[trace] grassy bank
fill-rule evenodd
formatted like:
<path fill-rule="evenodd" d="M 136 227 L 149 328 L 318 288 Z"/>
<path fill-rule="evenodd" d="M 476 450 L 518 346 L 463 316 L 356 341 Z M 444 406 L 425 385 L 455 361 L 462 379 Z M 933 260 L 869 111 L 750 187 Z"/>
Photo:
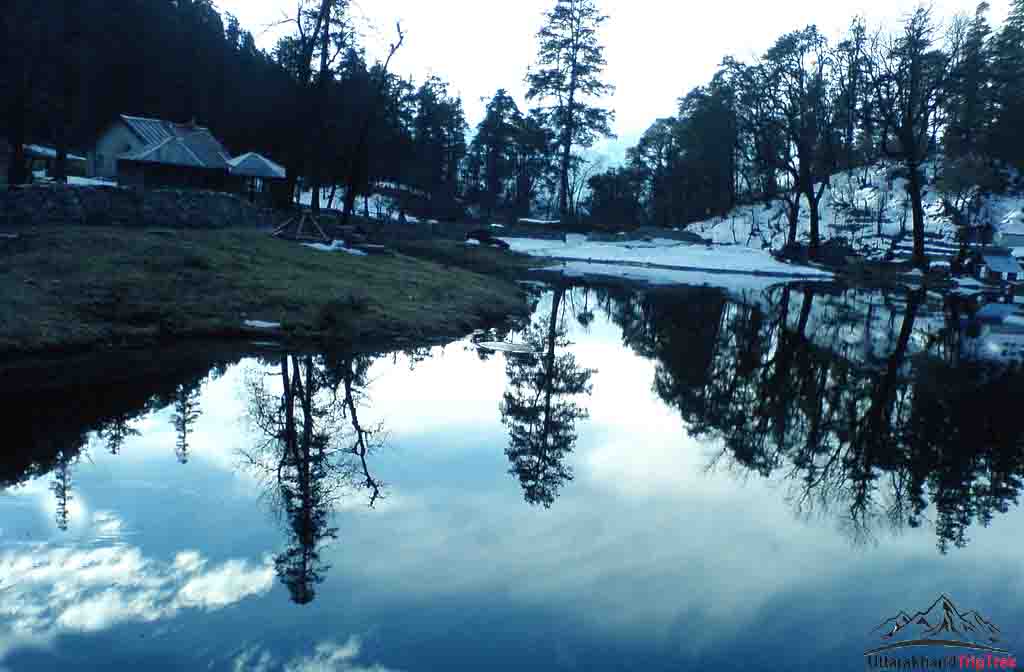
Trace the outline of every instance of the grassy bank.
<path fill-rule="evenodd" d="M 406 255 L 363 257 L 317 251 L 251 231 L 168 231 L 70 227 L 27 231 L 15 240 L 0 240 L 0 355 L 75 349 L 189 337 L 235 337 L 257 333 L 243 326 L 246 320 L 280 323 L 284 340 L 301 341 L 327 339 L 336 344 L 395 343 L 458 336 L 473 328 L 527 310 L 521 292 L 508 278 L 487 275 Z"/>

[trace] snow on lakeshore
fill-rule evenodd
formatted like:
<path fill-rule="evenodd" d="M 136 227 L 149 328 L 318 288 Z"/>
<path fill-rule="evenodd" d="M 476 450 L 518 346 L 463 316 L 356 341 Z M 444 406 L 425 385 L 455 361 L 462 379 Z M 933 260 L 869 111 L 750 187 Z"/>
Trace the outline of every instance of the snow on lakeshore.
<path fill-rule="evenodd" d="M 540 269 L 546 272 L 560 272 L 565 278 L 601 277 L 619 279 L 659 286 L 679 285 L 715 287 L 732 292 L 763 291 L 793 278 L 725 272 L 690 270 L 680 270 L 572 261 L 566 263 L 560 268 L 548 268 Z M 832 277 L 823 275 L 813 279 L 820 281 L 828 281 Z"/>
<path fill-rule="evenodd" d="M 502 239 L 511 246 L 511 250 L 533 256 L 596 264 L 619 269 L 618 276 L 629 277 L 642 270 L 701 272 L 706 271 L 763 275 L 777 278 L 831 278 L 831 273 L 813 267 L 792 265 L 778 261 L 766 251 L 742 246 L 707 246 L 692 245 L 669 239 L 656 239 L 650 242 L 632 241 L 619 243 L 589 242 L 583 235 L 568 235 L 566 242 L 547 240 L 511 238 Z M 646 265 L 662 267 L 657 269 L 641 268 Z M 711 283 L 721 285 L 720 281 Z"/>

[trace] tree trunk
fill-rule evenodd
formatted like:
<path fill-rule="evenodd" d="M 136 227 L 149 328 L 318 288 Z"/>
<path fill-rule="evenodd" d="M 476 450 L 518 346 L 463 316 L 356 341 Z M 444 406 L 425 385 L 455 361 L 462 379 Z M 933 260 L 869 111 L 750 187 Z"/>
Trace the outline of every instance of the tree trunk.
<path fill-rule="evenodd" d="M 313 215 L 317 217 L 320 213 L 321 187 L 319 183 L 319 178 L 315 176 L 311 193 L 311 210 Z M 314 166 L 314 175 L 316 170 Z"/>
<path fill-rule="evenodd" d="M 17 90 L 17 95 L 11 97 L 8 108 L 8 126 L 10 133 L 8 139 L 11 151 L 8 166 L 8 184 L 13 185 L 26 184 L 29 180 L 26 162 L 25 146 L 26 140 L 26 128 L 25 109 L 27 102 L 26 87 L 22 80 L 16 84 Z M 23 73 L 18 72 L 14 75 L 20 79 L 24 78 Z"/>
<path fill-rule="evenodd" d="M 810 254 L 812 258 L 816 258 L 820 245 L 820 212 L 818 200 L 813 196 L 813 188 L 808 196 L 810 219 Z"/>
<path fill-rule="evenodd" d="M 789 226 L 789 230 L 787 240 L 787 245 L 795 245 L 797 241 L 797 229 L 799 221 L 800 205 L 800 196 L 796 195 L 795 200 L 791 201 L 787 199 L 786 204 Z"/>
<path fill-rule="evenodd" d="M 545 360 L 545 409 L 544 414 L 543 445 L 547 447 L 547 439 L 551 431 L 551 412 L 554 383 L 555 353 L 558 330 L 559 312 L 563 296 L 565 292 L 565 288 L 559 288 L 554 291 L 552 299 L 552 306 L 549 321 L 549 331 L 547 341 L 547 350 Z"/>
<path fill-rule="evenodd" d="M 321 9 L 322 30 L 320 64 L 317 100 L 314 113 L 317 122 L 313 125 L 320 137 L 311 139 L 311 144 L 314 148 L 311 174 L 313 183 L 313 190 L 311 202 L 312 213 L 316 218 L 320 213 L 320 196 L 326 149 L 324 143 L 326 132 L 325 126 L 328 98 L 328 56 L 330 44 L 330 34 L 331 2 L 324 0 Z"/>
<path fill-rule="evenodd" d="M 797 333 L 800 338 L 804 340 L 812 308 L 814 297 L 814 289 L 810 287 L 804 288 L 804 299 L 801 306 L 801 312 L 797 329 Z"/>
<path fill-rule="evenodd" d="M 568 200 L 570 187 L 569 182 L 569 175 L 571 163 L 571 137 L 569 131 L 564 131 L 563 142 L 562 155 L 560 163 L 559 207 L 559 212 L 563 225 L 569 218 L 569 204 Z"/>
<path fill-rule="evenodd" d="M 67 168 L 68 139 L 72 118 L 72 104 L 74 84 L 72 60 L 70 56 L 73 38 L 71 7 L 72 0 L 62 0 L 59 12 L 61 24 L 58 32 L 60 41 L 57 47 L 60 53 L 60 78 L 62 86 L 60 112 L 61 116 L 56 125 L 56 158 L 53 177 L 57 182 L 66 183 L 68 175 Z"/>
<path fill-rule="evenodd" d="M 912 264 L 917 268 L 926 270 L 926 262 L 924 244 L 924 220 L 922 176 L 918 165 L 915 163 L 908 165 L 910 173 L 908 188 L 913 214 L 913 239 L 914 247 Z"/>

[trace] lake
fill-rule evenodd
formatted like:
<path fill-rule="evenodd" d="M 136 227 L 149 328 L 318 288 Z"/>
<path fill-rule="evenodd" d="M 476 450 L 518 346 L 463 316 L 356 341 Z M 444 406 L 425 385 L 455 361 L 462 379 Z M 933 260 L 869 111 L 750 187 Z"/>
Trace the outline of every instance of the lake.
<path fill-rule="evenodd" d="M 1024 329 L 1008 311 L 970 308 L 921 292 L 871 292 L 818 283 L 763 288 L 534 286 L 531 322 L 438 347 L 374 355 L 333 352 L 288 352 L 264 343 L 240 351 L 203 346 L 80 362 L 13 385 L 0 400 L 12 431 L 0 469 L 0 664 L 2 670 L 389 670 L 863 669 L 866 652 L 892 641 L 884 630 L 914 612 L 950 638 L 1024 655 L 1024 518 L 1017 502 L 1024 480 L 1024 378 L 1019 369 Z"/>

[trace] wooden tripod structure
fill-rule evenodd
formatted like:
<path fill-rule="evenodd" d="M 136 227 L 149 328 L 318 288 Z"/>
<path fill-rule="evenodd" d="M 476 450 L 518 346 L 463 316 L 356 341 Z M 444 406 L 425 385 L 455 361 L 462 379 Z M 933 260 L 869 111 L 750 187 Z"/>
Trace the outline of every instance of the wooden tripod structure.
<path fill-rule="evenodd" d="M 272 232 L 274 237 L 292 240 L 321 242 L 329 244 L 333 241 L 329 238 L 321 226 L 318 219 L 308 212 L 304 212 L 298 217 L 290 218 Z M 308 224 L 309 234 L 306 234 Z"/>

